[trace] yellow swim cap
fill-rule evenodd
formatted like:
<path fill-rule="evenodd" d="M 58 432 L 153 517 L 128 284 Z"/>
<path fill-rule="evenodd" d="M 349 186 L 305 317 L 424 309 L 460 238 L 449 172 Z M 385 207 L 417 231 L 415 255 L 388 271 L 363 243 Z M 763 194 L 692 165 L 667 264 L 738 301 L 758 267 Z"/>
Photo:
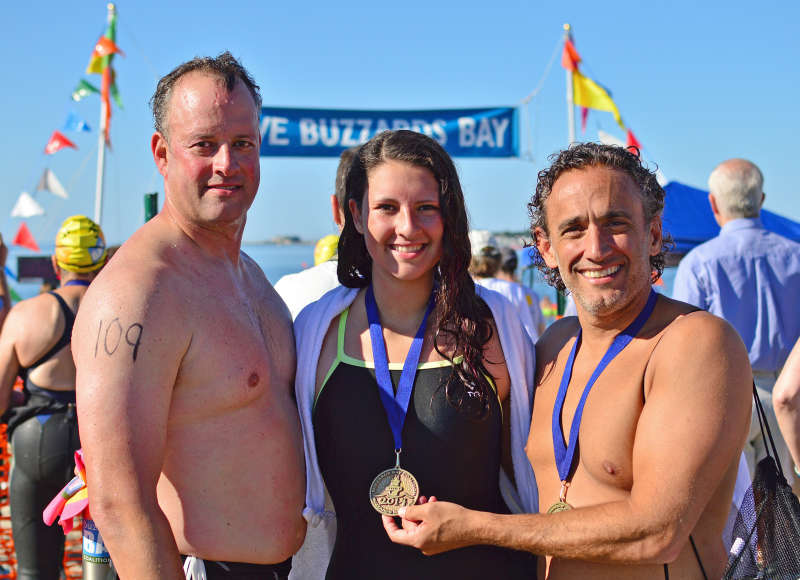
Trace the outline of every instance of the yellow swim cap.
<path fill-rule="evenodd" d="M 105 240 L 100 226 L 84 215 L 75 215 L 66 219 L 62 224 L 56 236 L 55 247 L 55 255 L 58 266 L 63 269 L 71 272 L 86 273 L 94 271 L 103 266 L 106 260 L 107 254 Z"/>
<path fill-rule="evenodd" d="M 320 239 L 317 243 L 314 250 L 314 262 L 316 266 L 331 259 L 337 254 L 339 235 L 330 234 Z"/>

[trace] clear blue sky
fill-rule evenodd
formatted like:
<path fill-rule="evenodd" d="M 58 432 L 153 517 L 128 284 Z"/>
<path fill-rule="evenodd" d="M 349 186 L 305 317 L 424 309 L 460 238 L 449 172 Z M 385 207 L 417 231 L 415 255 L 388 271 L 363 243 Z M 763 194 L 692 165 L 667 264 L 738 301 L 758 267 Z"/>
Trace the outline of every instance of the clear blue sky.
<path fill-rule="evenodd" d="M 125 110 L 114 110 L 112 126 L 113 151 L 108 157 L 103 225 L 110 243 L 121 242 L 143 222 L 143 193 L 164 190 L 148 149 L 152 123 L 147 103 L 158 77 L 188 58 L 229 50 L 247 66 L 261 86 L 265 104 L 280 106 L 386 109 L 442 108 L 515 105 L 536 86 L 562 35 L 562 24 L 570 21 L 586 72 L 611 90 L 624 119 L 644 145 L 646 159 L 659 165 L 668 178 L 704 188 L 708 173 L 720 161 L 735 156 L 753 159 L 765 173 L 766 208 L 800 221 L 795 140 L 800 131 L 797 23 L 800 19 L 800 4 L 793 2 L 688 1 L 612 2 L 438 1 L 366 2 L 239 2 L 119 0 L 118 43 L 127 56 L 115 60 Z M 70 134 L 81 148 L 46 156 L 41 152 L 52 130 L 61 128 L 70 109 L 98 128 L 99 100 L 95 95 L 75 104 L 68 98 L 80 77 L 99 84 L 99 76 L 83 74 L 94 43 L 105 29 L 105 1 L 86 0 L 79 2 L 10 2 L 4 8 L 5 27 L 0 43 L 8 62 L 1 107 L 3 134 L 0 159 L 5 180 L 0 207 L 0 231 L 10 238 L 20 223 L 7 217 L 20 191 L 32 189 L 45 166 L 51 168 L 72 195 L 68 202 L 42 192 L 36 195 L 49 214 L 27 220 L 39 242 L 49 242 L 61 220 L 72 213 L 93 214 L 96 134 Z M 565 76 L 557 61 L 530 109 L 533 161 L 456 159 L 474 227 L 502 230 L 526 228 L 526 203 L 548 155 L 566 144 Z M 327 199 L 332 190 L 335 159 L 262 159 L 262 184 L 246 225 L 246 242 L 285 233 L 315 239 L 333 231 Z M 585 139 L 596 139 L 598 127 L 623 138 L 609 113 L 591 112 Z"/>

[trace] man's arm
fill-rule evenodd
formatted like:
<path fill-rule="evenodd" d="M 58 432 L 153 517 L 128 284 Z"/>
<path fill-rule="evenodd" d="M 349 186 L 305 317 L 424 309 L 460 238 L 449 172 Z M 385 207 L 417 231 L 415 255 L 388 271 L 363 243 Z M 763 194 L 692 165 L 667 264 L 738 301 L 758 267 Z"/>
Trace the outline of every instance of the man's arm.
<path fill-rule="evenodd" d="M 722 320 L 698 312 L 676 321 L 655 350 L 646 379 L 651 386 L 637 427 L 633 451 L 633 485 L 628 499 L 547 515 L 499 515 L 467 510 L 454 504 L 437 502 L 406 508 L 401 530 L 391 518 L 384 518 L 384 525 L 392 541 L 418 547 L 428 555 L 473 544 L 491 544 L 555 557 L 619 563 L 661 563 L 675 560 L 721 481 L 726 469 L 739 455 L 749 421 L 751 389 L 747 354 L 736 332 Z"/>
<path fill-rule="evenodd" d="M 77 403 L 81 439 L 87 471 L 90 509 L 121 578 L 180 579 L 184 577 L 177 547 L 168 522 L 157 502 L 156 489 L 164 458 L 170 402 L 181 360 L 188 346 L 188 330 L 180 325 L 180 295 L 153 272 L 130 274 L 117 269 L 93 282 L 80 307 L 73 334 L 72 347 L 77 369 Z"/>
<path fill-rule="evenodd" d="M 781 432 L 791 453 L 795 466 L 800 465 L 800 339 L 798 339 L 793 348 L 774 387 L 772 395 L 774 408 Z"/>

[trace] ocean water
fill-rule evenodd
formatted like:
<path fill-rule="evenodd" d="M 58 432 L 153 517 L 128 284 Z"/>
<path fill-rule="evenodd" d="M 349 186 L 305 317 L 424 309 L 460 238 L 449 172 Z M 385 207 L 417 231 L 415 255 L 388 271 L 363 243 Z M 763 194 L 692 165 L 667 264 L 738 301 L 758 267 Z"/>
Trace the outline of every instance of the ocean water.
<path fill-rule="evenodd" d="M 258 263 L 271 283 L 275 283 L 283 275 L 300 271 L 313 265 L 313 254 L 314 246 L 310 244 L 276 245 L 255 245 L 245 244 L 242 249 Z M 545 283 L 537 271 L 531 270 L 519 273 L 522 280 L 526 285 L 531 285 L 540 297 L 548 297 L 551 301 L 555 302 L 556 297 L 554 289 Z M 17 256 L 41 255 L 46 256 L 53 253 L 53 245 L 42 247 L 42 252 L 38 253 L 14 246 L 9 247 L 9 257 L 7 261 L 7 267 L 15 274 L 17 270 Z M 19 283 L 9 278 L 9 284 L 23 299 L 31 297 L 37 294 L 39 290 L 39 283 Z M 664 286 L 656 288 L 667 296 L 671 295 L 675 274 L 675 268 L 667 268 L 663 276 Z"/>
<path fill-rule="evenodd" d="M 300 271 L 305 268 L 313 265 L 313 245 L 297 244 L 295 245 L 244 245 L 242 249 L 246 253 L 258 263 L 271 283 L 275 283 L 280 277 L 286 274 Z M 15 246 L 9 246 L 9 254 L 6 264 L 7 268 L 15 275 L 17 271 L 17 256 L 50 256 L 54 250 L 53 245 L 41 247 L 42 252 L 36 252 Z M 19 283 L 12 277 L 8 277 L 9 284 L 23 300 L 34 296 L 39 293 L 40 283 L 36 282 Z"/>

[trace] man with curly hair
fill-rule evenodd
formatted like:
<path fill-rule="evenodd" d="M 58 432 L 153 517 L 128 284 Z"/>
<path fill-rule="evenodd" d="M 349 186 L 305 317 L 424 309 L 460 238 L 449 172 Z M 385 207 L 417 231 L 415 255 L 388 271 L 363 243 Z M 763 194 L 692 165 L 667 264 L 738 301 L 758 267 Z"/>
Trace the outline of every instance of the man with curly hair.
<path fill-rule="evenodd" d="M 740 454 L 749 427 L 750 373 L 746 351 L 735 330 L 723 320 L 690 306 L 653 293 L 651 285 L 663 269 L 664 241 L 661 223 L 664 192 L 637 156 L 623 148 L 587 143 L 561 151 L 541 173 L 529 207 L 540 266 L 550 283 L 573 294 L 578 314 L 552 324 L 537 344 L 536 392 L 526 452 L 536 475 L 540 501 L 539 514 L 503 515 L 474 512 L 441 499 L 405 509 L 402 529 L 389 529 L 392 539 L 432 554 L 472 544 L 493 544 L 542 554 L 543 577 L 551 579 L 648 578 L 720 578 L 727 562 L 721 534 L 730 509 Z"/>

